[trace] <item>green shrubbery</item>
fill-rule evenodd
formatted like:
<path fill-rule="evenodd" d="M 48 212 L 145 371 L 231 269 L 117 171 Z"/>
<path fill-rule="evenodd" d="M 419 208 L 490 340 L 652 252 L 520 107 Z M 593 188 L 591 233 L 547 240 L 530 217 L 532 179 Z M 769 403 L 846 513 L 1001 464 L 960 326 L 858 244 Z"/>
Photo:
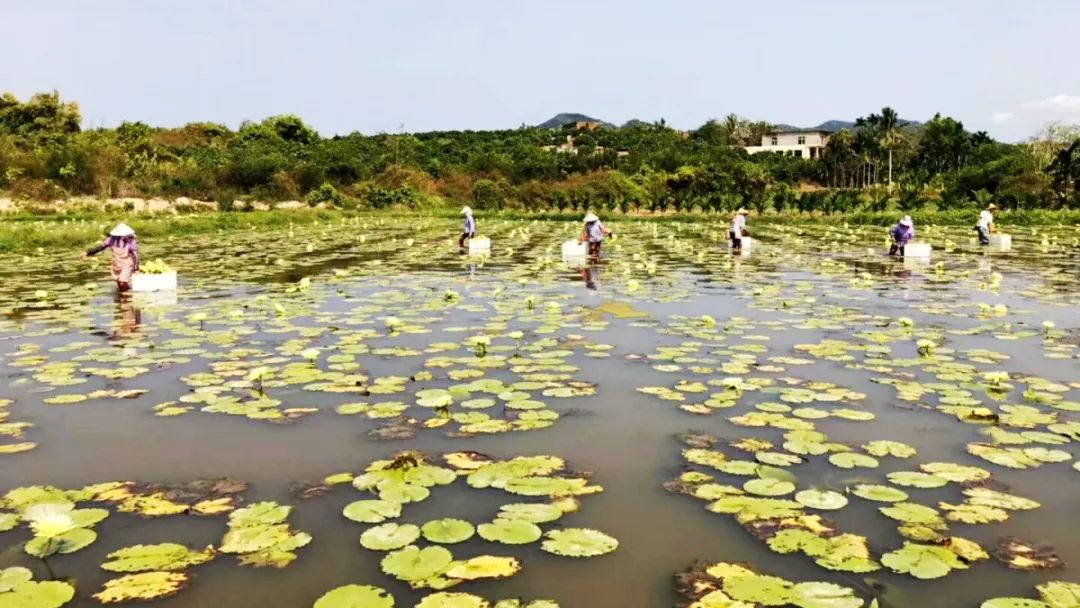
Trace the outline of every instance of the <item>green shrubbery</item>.
<path fill-rule="evenodd" d="M 1059 129 L 1046 137 L 1045 145 L 1012 145 L 995 142 L 983 133 L 968 133 L 958 121 L 937 115 L 924 125 L 904 125 L 889 108 L 860 119 L 853 129 L 835 133 L 820 161 L 768 153 L 749 156 L 742 146 L 758 143 L 770 126 L 730 116 L 685 133 L 660 123 L 631 122 L 623 127 L 577 132 L 531 128 L 483 132 L 469 131 L 323 138 L 296 116 L 276 116 L 243 124 L 235 131 L 214 123 L 193 123 L 177 129 L 158 129 L 141 123 L 125 123 L 116 128 L 80 131 L 78 107 L 52 93 L 21 102 L 8 94 L 0 99 L 0 191 L 17 198 L 47 201 L 80 195 L 189 197 L 217 201 L 221 210 L 232 210 L 233 200 L 306 200 L 310 203 L 376 209 L 437 209 L 469 204 L 483 210 L 580 210 L 689 212 L 696 209 L 727 213 L 741 206 L 762 212 L 839 214 L 962 209 L 991 200 L 1006 209 L 1080 208 L 1080 152 L 1063 157 L 1075 132 Z M 576 153 L 562 153 L 543 148 L 566 144 L 568 136 Z"/>

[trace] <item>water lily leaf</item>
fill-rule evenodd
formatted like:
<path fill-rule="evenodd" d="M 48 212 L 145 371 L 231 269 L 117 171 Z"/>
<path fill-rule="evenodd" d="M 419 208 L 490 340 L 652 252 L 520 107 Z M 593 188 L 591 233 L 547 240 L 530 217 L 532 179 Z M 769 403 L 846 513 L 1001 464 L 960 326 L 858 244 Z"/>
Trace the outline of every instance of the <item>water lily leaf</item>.
<path fill-rule="evenodd" d="M 980 608 L 1047 608 L 1047 604 L 1041 601 L 1026 598 L 1008 597 L 1001 597 L 987 600 L 980 604 Z"/>
<path fill-rule="evenodd" d="M 499 519 L 520 519 L 537 524 L 550 522 L 558 519 L 563 516 L 563 511 L 553 504 L 547 503 L 515 503 L 504 505 L 500 508 Z"/>
<path fill-rule="evenodd" d="M 289 539 L 291 535 L 287 524 L 274 524 L 272 525 L 241 527 L 231 528 L 225 533 L 218 549 L 221 553 L 239 554 L 252 553 L 257 551 L 269 549 Z"/>
<path fill-rule="evenodd" d="M 904 502 L 909 498 L 906 492 L 890 486 L 869 484 L 860 484 L 855 486 L 851 489 L 851 493 L 861 498 L 879 502 Z"/>
<path fill-rule="evenodd" d="M 541 547 L 544 551 L 562 556 L 573 557 L 593 557 L 612 552 L 618 547 L 618 541 L 614 538 L 597 530 L 582 528 L 567 528 L 547 532 Z"/>
<path fill-rule="evenodd" d="M 409 546 L 390 553 L 381 560 L 381 567 L 384 572 L 405 581 L 414 581 L 431 578 L 441 574 L 449 567 L 453 559 L 452 554 L 447 549 L 437 546 L 428 547 L 421 549 L 415 546 Z"/>
<path fill-rule="evenodd" d="M 516 558 L 485 555 L 468 559 L 453 566 L 445 572 L 444 576 L 452 579 L 473 580 L 488 578 L 500 578 L 512 576 L 522 569 L 520 563 Z"/>
<path fill-rule="evenodd" d="M 187 583 L 189 579 L 188 574 L 177 572 L 158 572 L 154 571 L 127 575 L 107 581 L 101 591 L 92 596 L 103 604 L 133 601 L 144 601 L 158 599 L 172 595 L 180 591 Z"/>
<path fill-rule="evenodd" d="M 780 496 L 789 494 L 797 489 L 793 482 L 764 478 L 758 478 L 749 480 L 743 484 L 743 489 L 749 493 L 766 496 Z"/>
<path fill-rule="evenodd" d="M 928 489 L 941 487 L 948 484 L 949 480 L 936 475 L 927 473 L 910 471 L 897 471 L 887 474 L 887 477 L 890 482 L 902 486 Z"/>
<path fill-rule="evenodd" d="M 847 469 L 858 467 L 871 468 L 876 468 L 879 462 L 874 458 L 870 456 L 853 452 L 842 452 L 830 455 L 829 462 L 835 466 Z"/>
<path fill-rule="evenodd" d="M 521 519 L 496 519 L 494 522 L 477 525 L 477 532 L 481 538 L 493 542 L 498 542 L 506 544 L 527 544 L 539 540 L 542 535 L 541 529 L 534 523 Z"/>
<path fill-rule="evenodd" d="M 851 588 L 827 582 L 804 582 L 793 585 L 794 599 L 792 603 L 801 608 L 862 608 L 863 600 L 857 596 Z"/>
<path fill-rule="evenodd" d="M 366 529 L 359 539 L 361 544 L 365 549 L 380 551 L 388 551 L 401 548 L 410 545 L 420 537 L 420 528 L 412 524 L 386 523 Z"/>
<path fill-rule="evenodd" d="M 78 551 L 94 542 L 98 536 L 93 530 L 82 528 L 76 528 L 52 537 L 36 536 L 26 543 L 24 548 L 25 552 L 36 557 L 44 558 L 54 554 L 69 554 Z"/>
<path fill-rule="evenodd" d="M 736 600 L 755 603 L 764 606 L 783 606 L 793 603 L 796 597 L 793 584 L 778 577 L 763 575 L 754 575 L 750 576 L 733 576 L 723 579 L 723 590 L 727 595 Z"/>
<path fill-rule="evenodd" d="M 829 490 L 821 490 L 811 489 L 798 492 L 794 497 L 796 501 L 811 508 L 823 510 L 833 510 L 840 509 L 847 505 L 848 499 L 841 493 Z"/>
<path fill-rule="evenodd" d="M 981 524 L 1004 521 L 1008 520 L 1008 512 L 1002 509 L 988 506 L 966 503 L 955 505 L 940 501 L 939 508 L 946 512 L 946 519 L 967 524 Z"/>
<path fill-rule="evenodd" d="M 401 513 L 401 503 L 383 500 L 361 500 L 348 504 L 343 511 L 343 515 L 350 520 L 362 523 L 380 523 L 388 519 L 399 517 Z"/>
<path fill-rule="evenodd" d="M 204 563 L 213 559 L 214 553 L 212 547 L 202 551 L 194 551 L 183 545 L 172 543 L 163 543 L 155 545 L 137 545 L 126 547 L 108 554 L 109 561 L 100 566 L 105 570 L 115 572 L 176 571 Z"/>
<path fill-rule="evenodd" d="M 920 504 L 903 502 L 904 503 L 896 503 L 891 506 L 885 507 L 878 507 L 880 512 L 890 518 L 902 522 L 915 524 L 928 525 L 932 527 L 942 524 L 941 517 L 937 510 Z"/>
<path fill-rule="evenodd" d="M 1033 500 L 986 488 L 967 488 L 963 491 L 968 503 L 1010 510 L 1029 510 L 1038 508 L 1041 504 Z"/>
<path fill-rule="evenodd" d="M 280 523 L 285 521 L 291 511 L 292 507 L 283 505 L 273 502 L 259 502 L 234 511 L 229 516 L 229 527 L 261 526 Z"/>
<path fill-rule="evenodd" d="M 0 605 L 15 608 L 58 608 L 66 604 L 73 598 L 75 590 L 73 586 L 66 582 L 58 581 L 44 581 L 38 582 L 32 581 L 30 571 L 24 568 L 13 567 L 0 570 Z"/>
<path fill-rule="evenodd" d="M 1011 568 L 1021 570 L 1038 570 L 1058 568 L 1065 565 L 1063 561 L 1052 547 L 1046 544 L 1029 541 L 1015 537 L 1005 537 L 999 540 L 998 549 L 994 552 L 994 557 L 1003 562 Z"/>
<path fill-rule="evenodd" d="M 1052 581 L 1040 584 L 1036 587 L 1042 600 L 1051 608 L 1080 608 L 1080 584 L 1061 581 Z"/>
<path fill-rule="evenodd" d="M 892 456 L 898 458 L 910 458 L 916 454 L 916 449 L 910 445 L 899 442 L 887 440 L 881 440 L 877 441 L 872 441 L 861 446 L 866 452 L 874 456 L 879 457 Z"/>
<path fill-rule="evenodd" d="M 551 496 L 572 493 L 572 484 L 567 480 L 562 478 L 546 477 L 517 477 L 506 482 L 504 488 L 509 493 L 527 496 Z"/>
<path fill-rule="evenodd" d="M 490 608 L 490 603 L 482 598 L 471 594 L 463 593 L 439 592 L 425 597 L 417 604 L 415 608 Z"/>
<path fill-rule="evenodd" d="M 902 548 L 885 554 L 881 557 L 881 563 L 895 572 L 907 574 L 920 579 L 932 579 L 946 576 L 952 569 L 966 569 L 967 567 L 956 554 L 943 547 L 905 542 Z"/>
<path fill-rule="evenodd" d="M 457 519 L 441 519 L 427 522 L 421 528 L 421 532 L 426 540 L 436 543 L 445 544 L 453 544 L 463 542 L 473 536 L 474 528 L 472 524 L 466 521 Z"/>
<path fill-rule="evenodd" d="M 314 608 L 393 608 L 395 603 L 393 597 L 386 591 L 378 587 L 367 585 L 357 585 L 353 584 L 336 588 L 326 593 L 315 602 Z"/>

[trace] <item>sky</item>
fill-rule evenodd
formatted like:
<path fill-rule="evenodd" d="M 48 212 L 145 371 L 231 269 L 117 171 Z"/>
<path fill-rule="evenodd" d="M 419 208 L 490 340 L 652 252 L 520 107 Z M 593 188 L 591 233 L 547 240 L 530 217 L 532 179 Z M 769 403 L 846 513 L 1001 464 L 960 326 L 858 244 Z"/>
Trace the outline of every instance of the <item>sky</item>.
<path fill-rule="evenodd" d="M 829 119 L 853 119 L 891 105 L 905 119 L 926 120 L 939 111 L 1004 141 L 1022 141 L 1050 121 L 1080 122 L 1080 2 L 1073 0 L 352 0 L 0 0 L 0 89 L 22 97 L 54 89 L 80 105 L 85 127 L 114 126 L 127 119 L 164 127 L 209 120 L 231 126 L 277 114 L 297 114 L 322 134 L 509 128 L 540 123 L 558 112 L 579 112 L 617 124 L 635 118 L 691 129 L 729 113 L 776 123 L 813 126 Z"/>

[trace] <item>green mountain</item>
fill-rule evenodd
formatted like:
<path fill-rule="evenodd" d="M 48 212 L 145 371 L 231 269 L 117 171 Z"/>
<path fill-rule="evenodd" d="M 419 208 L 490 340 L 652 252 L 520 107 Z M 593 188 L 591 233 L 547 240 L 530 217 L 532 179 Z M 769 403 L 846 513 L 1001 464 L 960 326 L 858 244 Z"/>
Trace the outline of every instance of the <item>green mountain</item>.
<path fill-rule="evenodd" d="M 606 127 L 615 127 L 611 123 L 582 114 L 574 113 L 560 113 L 538 125 L 537 128 L 552 129 L 559 129 L 568 124 L 580 121 L 589 122 L 596 122 Z"/>

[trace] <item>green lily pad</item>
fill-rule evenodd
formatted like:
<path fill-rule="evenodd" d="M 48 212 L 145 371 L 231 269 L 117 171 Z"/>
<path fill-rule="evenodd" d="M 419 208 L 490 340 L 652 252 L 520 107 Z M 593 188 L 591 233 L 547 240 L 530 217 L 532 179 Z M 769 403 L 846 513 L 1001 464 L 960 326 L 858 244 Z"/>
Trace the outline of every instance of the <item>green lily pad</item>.
<path fill-rule="evenodd" d="M 366 529 L 359 539 L 361 544 L 365 549 L 380 551 L 388 551 L 402 548 L 413 543 L 420 537 L 420 530 L 417 526 L 410 524 L 386 523 Z"/>
<path fill-rule="evenodd" d="M 539 540 L 542 535 L 541 529 L 534 523 L 521 519 L 496 519 L 494 522 L 477 525 L 477 532 L 481 538 L 493 542 L 498 542 L 506 544 L 527 544 Z"/>
<path fill-rule="evenodd" d="M 794 497 L 796 501 L 811 508 L 823 510 L 833 510 L 840 509 L 847 505 L 848 499 L 841 493 L 829 490 L 819 490 L 811 489 L 798 492 Z"/>
<path fill-rule="evenodd" d="M 348 504 L 343 511 L 343 515 L 350 520 L 363 523 L 380 523 L 388 519 L 399 517 L 401 513 L 401 503 L 382 500 L 361 500 Z"/>
<path fill-rule="evenodd" d="M 544 551 L 562 556 L 573 557 L 593 557 L 612 552 L 618 547 L 618 541 L 614 538 L 596 530 L 581 528 L 566 528 L 547 532 L 541 547 Z"/>
<path fill-rule="evenodd" d="M 427 522 L 421 528 L 421 532 L 424 538 L 430 542 L 442 544 L 453 544 L 463 542 L 472 537 L 475 531 L 473 525 L 467 521 L 456 519 L 440 519 Z"/>
<path fill-rule="evenodd" d="M 381 560 L 381 567 L 384 572 L 405 581 L 415 581 L 431 578 L 439 575 L 447 569 L 453 560 L 453 556 L 447 549 L 437 546 L 428 547 L 421 549 L 415 546 L 409 546 L 388 554 Z"/>
<path fill-rule="evenodd" d="M 328 592 L 315 601 L 314 608 L 393 608 L 395 603 L 393 597 L 386 591 L 378 587 L 367 585 L 357 585 L 353 584 L 339 587 Z"/>

